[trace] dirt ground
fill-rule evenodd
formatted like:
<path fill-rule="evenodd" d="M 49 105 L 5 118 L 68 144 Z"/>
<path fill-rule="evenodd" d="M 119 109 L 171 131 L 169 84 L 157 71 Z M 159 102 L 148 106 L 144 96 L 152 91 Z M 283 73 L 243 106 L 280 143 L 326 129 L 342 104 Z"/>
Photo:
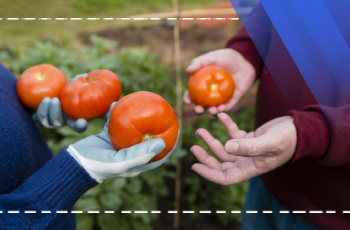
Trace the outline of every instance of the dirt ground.
<path fill-rule="evenodd" d="M 165 62 L 168 64 L 173 64 L 174 51 L 173 46 L 173 31 L 172 26 L 161 23 L 154 26 L 150 25 L 146 26 L 137 26 L 125 28 L 113 28 L 93 33 L 109 39 L 118 41 L 120 48 L 127 46 L 137 47 L 153 53 L 160 57 Z M 180 40 L 182 65 L 186 66 L 190 63 L 192 59 L 199 55 L 216 49 L 223 48 L 228 40 L 236 33 L 241 24 L 238 20 L 224 26 L 216 28 L 206 28 L 198 26 L 193 26 L 180 30 Z M 78 37 L 86 44 L 89 44 L 89 37 L 92 33 L 82 34 Z"/>

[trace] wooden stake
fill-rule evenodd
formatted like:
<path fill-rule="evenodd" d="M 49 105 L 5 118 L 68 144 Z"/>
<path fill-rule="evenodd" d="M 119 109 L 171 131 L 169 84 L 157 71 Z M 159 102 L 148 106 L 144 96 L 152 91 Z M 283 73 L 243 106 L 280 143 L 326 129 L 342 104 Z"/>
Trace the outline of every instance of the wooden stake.
<path fill-rule="evenodd" d="M 179 23 L 180 13 L 178 4 L 178 0 L 172 0 L 173 4 L 173 10 L 177 15 L 178 19 L 176 23 L 173 28 L 174 32 L 174 45 L 175 61 L 176 83 L 176 111 L 178 119 L 179 124 L 179 128 L 182 132 L 182 91 L 181 70 L 181 65 L 180 42 L 180 36 Z M 174 214 L 174 219 L 173 228 L 178 230 L 179 226 L 180 202 L 181 184 L 181 159 L 180 156 L 177 160 L 176 170 L 175 193 L 174 209 L 178 212 Z M 180 131 L 180 136 L 178 141 L 177 148 L 181 150 L 182 144 L 182 133 Z"/>

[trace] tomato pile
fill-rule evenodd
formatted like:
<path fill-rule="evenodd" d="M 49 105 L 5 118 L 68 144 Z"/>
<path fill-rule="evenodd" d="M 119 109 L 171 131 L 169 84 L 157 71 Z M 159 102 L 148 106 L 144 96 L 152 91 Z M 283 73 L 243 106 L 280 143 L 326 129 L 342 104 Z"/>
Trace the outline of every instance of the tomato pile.
<path fill-rule="evenodd" d="M 45 97 L 56 97 L 60 98 L 63 112 L 69 117 L 73 119 L 83 118 L 89 120 L 97 118 L 107 113 L 112 103 L 118 101 L 112 109 L 109 119 L 108 133 L 110 141 L 114 148 L 118 150 L 130 147 L 145 141 L 156 138 L 162 138 L 167 146 L 161 153 L 149 161 L 151 162 L 158 161 L 166 156 L 175 146 L 178 134 L 178 121 L 173 109 L 162 97 L 154 93 L 143 91 L 130 94 L 119 100 L 122 92 L 120 81 L 117 75 L 111 71 L 103 69 L 93 70 L 88 73 L 86 77 L 82 76 L 68 83 L 64 74 L 57 68 L 49 64 L 41 64 L 30 68 L 23 72 L 17 83 L 17 93 L 22 103 L 28 108 L 35 111 Z M 234 93 L 235 85 L 233 79 L 228 71 L 218 66 L 208 66 L 200 69 L 189 78 L 188 89 L 191 100 L 195 103 L 204 107 L 217 106 L 228 102 Z"/>

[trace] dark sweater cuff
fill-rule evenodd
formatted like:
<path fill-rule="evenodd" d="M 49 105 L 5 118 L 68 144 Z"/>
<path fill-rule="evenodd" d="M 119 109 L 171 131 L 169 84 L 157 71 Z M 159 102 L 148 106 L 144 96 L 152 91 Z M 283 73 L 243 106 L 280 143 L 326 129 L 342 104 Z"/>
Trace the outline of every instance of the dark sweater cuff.
<path fill-rule="evenodd" d="M 301 111 L 292 110 L 286 114 L 293 117 L 297 132 L 297 143 L 295 152 L 293 158 L 288 163 L 292 163 L 301 158 L 307 157 L 313 159 L 322 159 L 328 151 L 331 136 L 330 131 L 330 127 L 325 117 L 322 112 L 317 110 Z"/>
<path fill-rule="evenodd" d="M 71 209 L 77 200 L 88 190 L 98 184 L 76 161 L 67 151 L 64 147 L 57 155 L 39 170 L 36 174 L 41 176 L 37 177 L 31 182 L 36 188 L 35 192 L 39 197 L 43 203 L 54 209 Z"/>

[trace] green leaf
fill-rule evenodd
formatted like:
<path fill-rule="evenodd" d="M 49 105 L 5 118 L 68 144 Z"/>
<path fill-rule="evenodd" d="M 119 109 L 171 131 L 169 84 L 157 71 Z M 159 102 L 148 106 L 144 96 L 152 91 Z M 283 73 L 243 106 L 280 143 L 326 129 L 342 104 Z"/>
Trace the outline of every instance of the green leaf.
<path fill-rule="evenodd" d="M 131 178 L 128 183 L 126 189 L 130 194 L 136 194 L 140 192 L 142 187 L 141 186 L 141 181 L 137 178 Z"/>
<path fill-rule="evenodd" d="M 108 230 L 115 229 L 119 229 L 120 223 L 119 223 L 117 215 L 109 213 L 99 213 L 97 216 L 98 225 L 101 230 Z"/>
<path fill-rule="evenodd" d="M 77 230 L 92 230 L 92 229 L 94 225 L 95 220 L 94 215 L 88 214 L 76 214 L 77 222 Z"/>
<path fill-rule="evenodd" d="M 100 206 L 96 199 L 93 197 L 89 197 L 91 198 L 80 198 L 76 204 L 75 207 L 77 210 L 83 210 L 85 212 L 93 210 L 100 210 Z"/>
<path fill-rule="evenodd" d="M 102 193 L 100 197 L 99 196 L 99 200 L 101 203 L 105 208 L 106 209 L 111 210 L 118 211 L 123 202 L 121 198 L 120 197 L 117 192 L 110 192 L 106 193 Z"/>
<path fill-rule="evenodd" d="M 120 190 L 126 186 L 126 179 L 124 178 L 117 178 L 119 179 L 114 179 L 111 184 L 107 187 L 106 186 L 106 191 L 115 192 L 119 191 Z"/>

